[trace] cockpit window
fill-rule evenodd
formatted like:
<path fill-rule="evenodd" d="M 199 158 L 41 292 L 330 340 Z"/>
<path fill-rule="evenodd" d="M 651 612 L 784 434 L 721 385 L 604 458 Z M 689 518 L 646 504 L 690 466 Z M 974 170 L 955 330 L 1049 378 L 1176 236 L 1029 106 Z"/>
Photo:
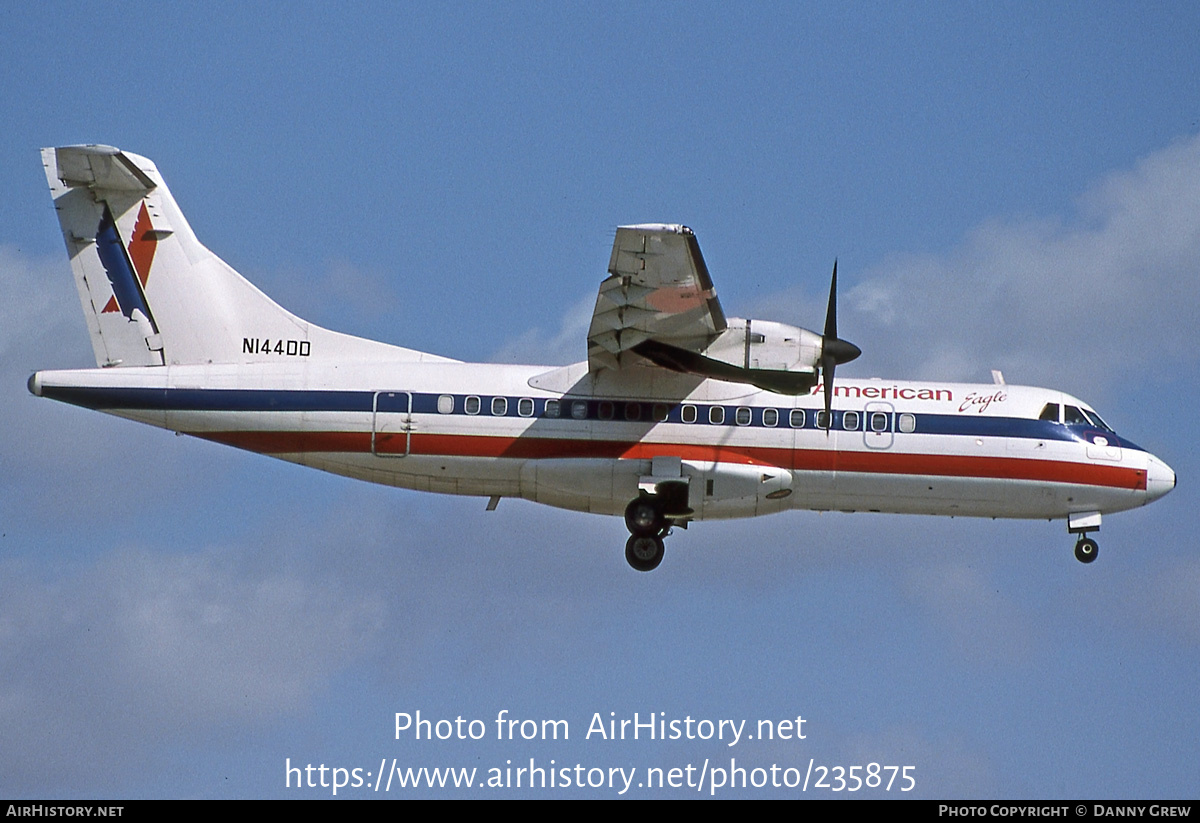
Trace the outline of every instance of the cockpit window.
<path fill-rule="evenodd" d="M 1112 432 L 1114 431 L 1095 411 L 1087 409 L 1082 409 L 1083 412 L 1095 427 L 1100 428 L 1106 431 Z"/>
<path fill-rule="evenodd" d="M 1064 405 L 1064 423 L 1068 425 L 1092 425 L 1080 408 L 1069 405 Z"/>
<path fill-rule="evenodd" d="M 1094 411 L 1071 405 L 1065 405 L 1061 407 L 1062 417 L 1062 422 L 1068 425 L 1079 425 L 1090 426 L 1115 433 L 1113 429 Z M 1038 420 L 1054 422 L 1058 422 L 1060 414 L 1060 405 L 1055 403 L 1048 403 L 1043 407 Z"/>

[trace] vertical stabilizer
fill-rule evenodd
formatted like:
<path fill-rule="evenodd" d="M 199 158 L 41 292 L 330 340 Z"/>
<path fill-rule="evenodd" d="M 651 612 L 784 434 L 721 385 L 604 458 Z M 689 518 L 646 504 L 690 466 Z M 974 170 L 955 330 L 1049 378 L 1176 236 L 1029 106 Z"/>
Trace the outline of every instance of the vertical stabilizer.
<path fill-rule="evenodd" d="M 86 145 L 43 149 L 42 159 L 71 262 L 98 365 L 105 367 L 219 363 L 262 363 L 280 359 L 382 357 L 405 360 L 445 360 L 439 357 L 332 332 L 302 320 L 279 306 L 198 241 L 151 160 L 108 146 Z"/>
<path fill-rule="evenodd" d="M 164 365 L 163 343 L 145 295 L 157 238 L 150 223 L 147 199 L 157 187 L 157 183 L 117 150 L 110 147 L 88 146 L 42 150 L 43 159 L 98 365 L 105 366 Z M 141 222 L 128 225 L 130 212 L 141 216 Z M 142 265 L 135 270 L 133 253 Z M 128 232 L 119 231 L 123 222 Z"/>

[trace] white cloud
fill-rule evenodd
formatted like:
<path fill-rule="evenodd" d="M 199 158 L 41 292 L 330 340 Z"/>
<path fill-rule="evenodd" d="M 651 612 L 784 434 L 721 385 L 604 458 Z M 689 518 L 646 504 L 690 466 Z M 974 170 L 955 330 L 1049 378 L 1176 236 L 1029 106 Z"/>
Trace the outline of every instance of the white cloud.
<path fill-rule="evenodd" d="M 492 362 L 507 363 L 562 365 L 581 361 L 587 357 L 587 334 L 596 299 L 594 294 L 584 296 L 560 318 L 558 332 L 548 332 L 541 328 L 530 329 L 501 347 L 492 357 Z"/>
<path fill-rule="evenodd" d="M 168 460 L 145 460 L 145 454 L 167 442 L 189 452 L 195 444 L 170 440 L 166 433 L 30 395 L 25 386 L 29 375 L 39 369 L 92 368 L 96 365 L 66 254 L 41 258 L 29 256 L 10 246 L 0 246 L 0 292 L 9 298 L 0 321 L 0 435 L 0 463 L 5 470 L 0 482 L 0 513 L 9 532 L 14 520 L 25 526 L 47 516 L 62 517 L 59 504 L 64 498 L 78 501 L 71 514 L 86 517 L 91 506 L 102 505 L 116 507 L 135 502 L 130 496 L 108 493 L 101 498 L 97 490 L 112 485 L 105 478 L 133 478 L 140 487 L 164 490 L 188 482 L 197 466 L 181 466 Z M 221 459 L 215 451 L 200 450 L 197 458 L 210 466 Z"/>
<path fill-rule="evenodd" d="M 371 266 L 342 259 L 333 259 L 300 273 L 283 269 L 249 270 L 242 273 L 288 310 L 305 319 L 336 330 L 361 335 L 371 334 L 373 329 L 394 328 L 395 318 L 401 316 L 402 301 L 395 276 Z"/>
<path fill-rule="evenodd" d="M 1073 216 L 1002 216 L 981 223 L 954 248 L 938 254 L 898 254 L 858 275 L 844 271 L 838 330 L 863 348 L 863 358 L 846 368 L 845 375 L 974 381 L 990 379 L 990 369 L 1002 368 L 1010 382 L 1049 385 L 1093 395 L 1110 391 L 1124 379 L 1196 362 L 1195 347 L 1186 331 L 1193 326 L 1192 310 L 1200 301 L 1200 139 L 1183 139 L 1137 162 L 1132 169 L 1110 173 L 1080 196 Z M 504 346 L 493 359 L 500 362 L 569 362 L 581 359 L 594 297 L 588 294 L 563 317 L 556 333 L 534 328 Z M 764 296 L 747 307 L 726 306 L 727 311 L 784 320 L 819 329 L 824 317 L 825 295 L 790 291 Z"/>
<path fill-rule="evenodd" d="M 0 689 L 0 738 L 23 742 L 0 753 L 0 774 L 39 778 L 73 758 L 92 760 L 80 775 L 127 767 L 157 743 L 218 722 L 255 723 L 304 710 L 332 675 L 376 642 L 386 608 L 376 596 L 346 590 L 336 582 L 282 569 L 256 567 L 247 552 L 212 549 L 188 556 L 155 549 L 121 549 L 45 580 L 45 568 L 10 560 L 0 564 L 0 667 L 6 674 Z"/>
<path fill-rule="evenodd" d="M 38 368 L 66 368 L 93 367 L 95 363 L 65 253 L 45 258 L 32 257 L 11 246 L 0 244 L 0 292 L 6 296 L 7 305 L 0 328 L 0 368 L 4 377 L 28 373 Z"/>
<path fill-rule="evenodd" d="M 1200 299 L 1200 136 L 1179 141 L 1139 161 L 1132 169 L 1110 174 L 1078 198 L 1076 214 L 1065 217 L 1001 217 L 980 224 L 956 247 L 942 254 L 899 254 L 856 276 L 844 271 L 838 331 L 864 348 L 864 354 L 844 374 L 954 380 L 989 380 L 989 369 L 1002 368 L 1011 383 L 1050 384 L 1079 392 L 1107 391 L 1147 369 L 1154 374 L 1197 359 L 1191 335 L 1194 308 Z M 804 316 L 791 319 L 813 329 L 822 323 L 824 297 L 784 293 L 760 300 L 758 306 L 804 306 Z"/>

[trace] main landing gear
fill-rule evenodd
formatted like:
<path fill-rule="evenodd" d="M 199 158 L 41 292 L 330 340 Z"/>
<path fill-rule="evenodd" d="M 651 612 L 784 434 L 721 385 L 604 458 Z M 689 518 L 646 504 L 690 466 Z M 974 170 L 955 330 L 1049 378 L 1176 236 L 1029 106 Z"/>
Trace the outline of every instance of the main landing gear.
<path fill-rule="evenodd" d="M 668 533 L 670 526 L 662 512 L 661 501 L 654 495 L 643 494 L 630 502 L 625 511 L 625 523 L 631 534 L 627 542 L 625 552 L 627 562 L 636 570 L 645 572 L 654 570 L 660 564 L 664 554 L 663 538 Z"/>
<path fill-rule="evenodd" d="M 648 536 L 631 535 L 626 543 L 625 554 L 627 562 L 636 570 L 645 572 L 654 570 L 660 564 L 664 554 L 664 543 L 662 537 L 658 535 Z"/>
<path fill-rule="evenodd" d="M 646 572 L 651 571 L 658 567 L 664 555 L 664 538 L 669 533 L 675 519 L 683 519 L 693 513 L 687 506 L 686 500 L 687 486 L 680 484 L 679 494 L 669 487 L 677 484 L 661 484 L 660 488 L 667 486 L 663 493 L 657 494 L 642 493 L 628 504 L 625 513 L 625 521 L 630 533 L 625 550 L 626 561 L 636 570 Z M 673 499 L 681 496 L 681 500 Z"/>

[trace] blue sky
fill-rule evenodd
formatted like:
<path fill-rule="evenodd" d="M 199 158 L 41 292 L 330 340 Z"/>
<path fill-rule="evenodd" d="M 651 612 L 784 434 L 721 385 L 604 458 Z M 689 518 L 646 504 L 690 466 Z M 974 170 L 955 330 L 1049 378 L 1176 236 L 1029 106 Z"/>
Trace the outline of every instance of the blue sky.
<path fill-rule="evenodd" d="M 1187 409 L 1198 400 L 1194 310 L 1200 294 L 1200 73 L 1193 4 L 874 4 L 780 5 L 492 4 L 162 8 L 157 5 L 10 5 L 1 32 L 0 284 L 6 296 L 0 336 L 0 796 L 327 796 L 285 788 L 285 761 L 375 770 L 383 757 L 416 766 L 629 766 L 867 764 L 915 765 L 918 795 L 929 797 L 1196 797 L 1200 754 L 1200 582 L 1194 478 L 1200 475 Z M 1089 400 L 1124 434 L 1167 460 L 1181 486 L 1153 507 L 1105 519 L 1098 562 L 1078 565 L 1063 524 L 793 512 L 761 520 L 699 524 L 671 538 L 662 568 L 643 576 L 624 565 L 622 522 L 506 500 L 491 514 L 481 500 L 430 496 L 361 484 L 31 397 L 24 381 L 33 370 L 94 364 L 36 150 L 81 141 L 113 144 L 154 159 L 202 241 L 286 307 L 324 326 L 464 359 L 561 363 L 584 358 L 586 323 L 617 224 L 664 220 L 694 227 L 728 313 L 819 327 L 831 261 L 839 259 L 842 334 L 865 350 L 845 375 L 988 381 L 998 367 L 1010 382 L 1054 386 Z M 805 741 L 585 741 L 594 713 L 744 720 L 805 716 Z M 569 721 L 569 742 L 395 740 L 394 713 L 491 721 L 503 708 L 513 717 Z M 746 789 L 723 796 L 792 796 L 796 792 Z M 532 795 L 610 797 L 606 788 Z"/>

